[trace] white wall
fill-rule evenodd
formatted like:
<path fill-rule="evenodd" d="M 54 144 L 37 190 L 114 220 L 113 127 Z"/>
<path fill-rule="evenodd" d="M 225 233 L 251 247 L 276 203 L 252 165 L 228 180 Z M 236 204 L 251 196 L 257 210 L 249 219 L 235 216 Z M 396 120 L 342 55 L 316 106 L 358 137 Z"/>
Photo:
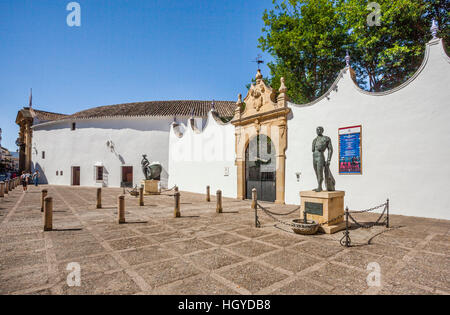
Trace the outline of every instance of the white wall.
<path fill-rule="evenodd" d="M 299 191 L 314 189 L 317 184 L 312 164 L 312 155 L 311 148 L 317 126 L 324 126 L 326 136 L 331 137 L 335 151 L 332 162 L 332 171 L 336 179 L 336 190 L 346 190 L 345 204 L 354 210 L 372 207 L 381 203 L 390 197 L 392 213 L 413 216 L 450 219 L 450 108 L 450 61 L 445 53 L 441 41 L 436 41 L 427 45 L 427 54 L 422 67 L 414 77 L 400 87 L 386 93 L 372 94 L 360 90 L 351 79 L 350 71 L 346 71 L 337 83 L 337 91 L 332 91 L 328 99 L 324 97 L 314 103 L 301 106 L 290 104 L 292 116 L 288 123 L 288 142 L 286 176 L 286 203 L 299 204 Z M 338 175 L 338 128 L 362 125 L 362 175 Z M 295 172 L 302 172 L 300 183 L 296 179 Z"/>
<path fill-rule="evenodd" d="M 94 165 L 98 162 L 102 163 L 108 173 L 107 187 L 119 187 L 122 179 L 121 166 L 133 166 L 133 175 L 134 185 L 140 186 L 140 182 L 144 177 L 141 170 L 142 155 L 147 154 L 150 162 L 159 161 L 163 167 L 163 172 L 161 180 L 163 187 L 167 187 L 168 175 L 168 151 L 169 131 L 172 120 L 165 118 L 141 118 L 116 118 L 70 121 L 40 125 L 34 127 L 33 136 L 33 165 L 43 170 L 42 180 L 46 179 L 49 184 L 60 185 L 71 185 L 71 166 L 81 166 L 81 186 L 101 186 L 101 183 L 96 183 L 94 176 Z M 112 141 L 116 147 L 114 153 L 106 145 L 107 141 Z M 71 123 L 76 121 L 76 131 L 71 131 Z M 63 176 L 56 176 L 56 171 L 63 171 Z M 42 159 L 42 151 L 45 151 L 45 159 Z"/>
<path fill-rule="evenodd" d="M 176 129 L 175 131 L 172 125 L 170 134 L 169 173 L 169 188 L 176 184 L 183 191 L 187 191 L 205 194 L 208 184 L 211 188 L 211 194 L 215 195 L 216 191 L 221 189 L 224 197 L 236 198 L 237 194 L 237 170 L 235 164 L 235 141 L 234 126 L 230 124 L 225 124 L 217 123 L 210 112 L 204 129 L 199 133 L 194 132 L 190 125 L 180 124 L 179 130 L 183 132 L 181 138 Z M 225 176 L 225 168 L 229 168 L 229 176 Z M 200 129 L 201 122 L 197 122 L 196 126 Z"/>

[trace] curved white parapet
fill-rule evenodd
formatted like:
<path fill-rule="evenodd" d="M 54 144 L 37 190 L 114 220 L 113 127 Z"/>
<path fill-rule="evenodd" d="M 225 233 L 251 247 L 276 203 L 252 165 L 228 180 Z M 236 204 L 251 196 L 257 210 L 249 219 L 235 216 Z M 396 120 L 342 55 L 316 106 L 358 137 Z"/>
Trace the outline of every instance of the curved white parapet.
<path fill-rule="evenodd" d="M 224 197 L 236 197 L 237 190 L 236 179 L 237 173 L 235 165 L 235 136 L 234 125 L 227 123 L 223 123 L 213 111 L 210 111 L 203 129 L 187 127 L 182 134 L 179 124 L 173 124 L 170 132 L 169 143 L 169 186 L 177 185 L 181 190 L 199 193 L 205 193 L 206 186 L 211 186 L 211 192 L 221 189 Z"/>
<path fill-rule="evenodd" d="M 334 147 L 334 154 L 331 168 L 337 182 L 336 189 L 347 191 L 346 204 L 353 210 L 367 208 L 381 203 L 390 197 L 392 213 L 413 216 L 450 219 L 448 208 L 450 201 L 450 194 L 444 193 L 450 189 L 450 185 L 447 180 L 450 176 L 450 59 L 444 51 L 442 40 L 437 39 L 428 42 L 422 65 L 411 78 L 396 88 L 381 93 L 373 93 L 361 90 L 352 79 L 350 68 L 343 69 L 329 91 L 314 102 L 301 105 L 290 103 L 292 114 L 288 123 L 288 145 L 286 165 L 286 202 L 299 204 L 298 192 L 313 189 L 317 185 L 312 165 L 311 144 L 316 135 L 315 131 L 317 126 L 324 126 L 326 136 L 331 137 Z M 355 126 L 362 125 L 362 175 L 338 175 L 339 140 L 338 135 L 339 128 Z M 299 173 L 300 181 L 296 180 Z"/>

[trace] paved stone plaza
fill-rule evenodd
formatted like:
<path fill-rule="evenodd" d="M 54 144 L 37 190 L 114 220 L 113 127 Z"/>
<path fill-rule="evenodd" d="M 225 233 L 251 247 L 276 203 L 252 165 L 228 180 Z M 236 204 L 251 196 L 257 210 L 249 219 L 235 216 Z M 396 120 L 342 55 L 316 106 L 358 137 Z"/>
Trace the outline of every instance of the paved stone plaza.
<path fill-rule="evenodd" d="M 380 226 L 367 230 L 354 228 L 351 232 L 353 248 L 340 247 L 341 232 L 334 235 L 298 236 L 292 233 L 287 227 L 277 224 L 264 214 L 260 212 L 261 229 L 254 229 L 254 214 L 250 208 L 250 202 L 224 199 L 224 214 L 216 214 L 214 196 L 211 203 L 205 202 L 205 196 L 181 192 L 181 218 L 173 219 L 174 198 L 169 196 L 145 196 L 145 207 L 138 207 L 138 198 L 126 196 L 126 225 L 116 225 L 117 197 L 123 190 L 108 188 L 103 190 L 103 209 L 96 210 L 96 188 L 88 188 L 48 186 L 49 196 L 54 198 L 53 231 L 44 233 L 40 205 L 41 188 L 30 187 L 29 193 L 22 193 L 20 187 L 0 200 L 0 294 L 450 294 L 450 221 L 391 216 L 391 230 Z M 368 287 L 366 280 L 368 274 L 367 265 L 376 261 L 381 267 L 382 287 Z M 66 279 L 70 271 L 65 270 L 72 261 L 81 265 L 81 287 L 68 287 Z M 287 212 L 296 206 L 263 205 L 276 212 Z M 377 217 L 374 213 L 356 216 L 363 222 L 370 222 Z"/>

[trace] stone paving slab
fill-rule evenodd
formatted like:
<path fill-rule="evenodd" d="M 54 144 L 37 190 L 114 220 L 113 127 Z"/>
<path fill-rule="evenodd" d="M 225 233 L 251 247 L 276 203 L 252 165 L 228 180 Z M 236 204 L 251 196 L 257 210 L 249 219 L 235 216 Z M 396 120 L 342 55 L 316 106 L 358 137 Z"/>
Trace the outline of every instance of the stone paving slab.
<path fill-rule="evenodd" d="M 377 226 L 367 230 L 351 226 L 352 247 L 346 249 L 339 244 L 342 234 L 305 236 L 296 235 L 286 226 L 259 212 L 262 228 L 254 229 L 254 213 L 250 208 L 250 202 L 225 198 L 223 202 L 224 214 L 216 214 L 215 196 L 209 204 L 203 195 L 181 192 L 181 218 L 173 218 L 174 201 L 170 191 L 159 196 L 145 196 L 145 207 L 139 207 L 138 197 L 125 196 L 127 224 L 117 225 L 117 196 L 123 193 L 123 189 L 103 188 L 103 209 L 96 209 L 96 188 L 55 186 L 30 187 L 28 193 L 22 193 L 19 187 L 0 200 L 0 294 L 175 294 L 179 295 L 234 294 L 450 294 L 450 221 L 391 215 L 391 228 Z M 40 210 L 40 192 L 45 187 L 54 200 L 54 231 L 43 233 L 43 219 Z M 375 261 L 381 268 L 381 287 L 369 287 L 366 280 L 370 272 L 366 267 Z M 81 287 L 69 287 L 66 280 L 72 270 L 67 268 L 70 263 L 78 263 L 81 268 Z M 273 212 L 284 213 L 292 211 L 296 207 L 261 203 Z M 374 222 L 379 214 L 355 214 L 356 219 L 362 222 Z M 301 215 L 296 213 L 280 219 L 286 222 Z"/>

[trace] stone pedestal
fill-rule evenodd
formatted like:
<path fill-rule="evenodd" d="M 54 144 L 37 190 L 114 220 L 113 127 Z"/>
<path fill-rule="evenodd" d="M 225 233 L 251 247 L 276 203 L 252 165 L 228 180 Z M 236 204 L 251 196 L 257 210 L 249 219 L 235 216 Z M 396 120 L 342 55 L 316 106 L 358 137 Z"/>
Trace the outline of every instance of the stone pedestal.
<path fill-rule="evenodd" d="M 337 220 L 329 222 L 331 220 L 341 215 L 344 215 L 344 201 L 345 191 L 336 191 L 332 192 L 324 191 L 319 193 L 312 191 L 304 191 L 300 192 L 302 213 L 300 218 L 303 218 L 303 211 L 306 209 L 308 220 L 314 220 L 320 224 L 328 221 L 329 223 L 320 227 L 320 231 L 321 231 L 327 234 L 333 234 L 346 228 L 345 227 L 344 216 L 343 216 Z"/>
<path fill-rule="evenodd" d="M 158 195 L 161 193 L 160 182 L 161 181 L 155 180 L 143 180 L 142 179 L 141 184 L 144 189 L 144 195 Z"/>

